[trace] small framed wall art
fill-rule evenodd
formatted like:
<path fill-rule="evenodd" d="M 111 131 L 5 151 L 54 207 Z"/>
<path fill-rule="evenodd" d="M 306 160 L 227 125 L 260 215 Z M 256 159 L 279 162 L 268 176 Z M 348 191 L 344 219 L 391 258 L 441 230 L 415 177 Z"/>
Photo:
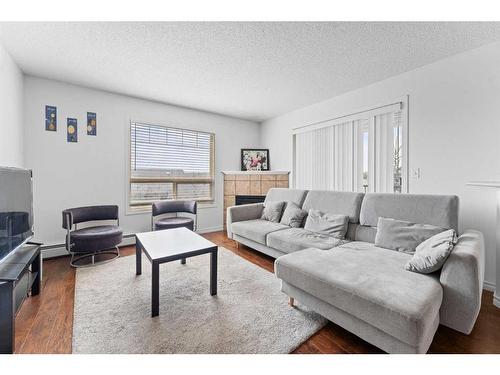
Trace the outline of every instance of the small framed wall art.
<path fill-rule="evenodd" d="M 75 143 L 78 142 L 78 136 L 77 119 L 73 118 L 67 118 L 67 142 L 71 142 Z"/>
<path fill-rule="evenodd" d="M 96 113 L 91 112 L 87 112 L 87 135 L 97 136 L 96 135 Z"/>
<path fill-rule="evenodd" d="M 46 105 L 45 108 L 45 130 L 48 131 L 57 131 L 57 107 L 53 106 Z"/>
<path fill-rule="evenodd" d="M 269 156 L 269 149 L 241 149 L 241 171 L 270 171 Z"/>

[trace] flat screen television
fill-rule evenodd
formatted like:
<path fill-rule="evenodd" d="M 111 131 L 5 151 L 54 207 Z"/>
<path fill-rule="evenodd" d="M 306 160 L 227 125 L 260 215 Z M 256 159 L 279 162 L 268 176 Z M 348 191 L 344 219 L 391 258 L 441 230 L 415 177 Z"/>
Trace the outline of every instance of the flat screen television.
<path fill-rule="evenodd" d="M 33 213 L 32 174 L 30 170 L 16 168 L 0 167 L 0 263 L 6 260 L 8 256 L 32 238 L 33 234 Z"/>

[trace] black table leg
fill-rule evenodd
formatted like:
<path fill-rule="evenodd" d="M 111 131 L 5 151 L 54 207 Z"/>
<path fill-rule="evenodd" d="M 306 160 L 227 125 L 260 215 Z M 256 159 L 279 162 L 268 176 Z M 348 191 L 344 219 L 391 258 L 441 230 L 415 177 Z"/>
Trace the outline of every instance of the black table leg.
<path fill-rule="evenodd" d="M 152 317 L 158 316 L 159 314 L 159 263 L 153 262 L 152 265 Z"/>
<path fill-rule="evenodd" d="M 141 275 L 142 273 L 142 251 L 141 246 L 137 238 L 136 239 L 136 275 Z"/>
<path fill-rule="evenodd" d="M 210 254 L 210 293 L 212 296 L 217 294 L 217 260 L 218 248 L 216 247 Z"/>
<path fill-rule="evenodd" d="M 31 271 L 38 274 L 36 276 L 31 288 L 31 295 L 34 296 L 38 295 L 40 292 L 41 281 L 42 273 L 42 261 L 41 252 L 38 252 L 38 254 L 35 258 L 33 262 L 31 267 L 32 267 Z"/>
<path fill-rule="evenodd" d="M 184 258 L 182 259 L 181 260 L 181 264 L 186 264 L 186 259 Z"/>

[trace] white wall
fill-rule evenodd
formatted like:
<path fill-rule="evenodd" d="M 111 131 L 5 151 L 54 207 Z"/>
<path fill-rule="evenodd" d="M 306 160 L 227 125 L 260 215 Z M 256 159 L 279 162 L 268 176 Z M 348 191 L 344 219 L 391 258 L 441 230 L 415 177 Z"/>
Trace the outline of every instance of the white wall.
<path fill-rule="evenodd" d="M 23 106 L 23 74 L 2 46 L 0 44 L 0 111 L 2 118 L 0 122 L 0 166 L 6 166 L 23 167 L 23 126 L 22 122 Z"/>
<path fill-rule="evenodd" d="M 409 94 L 409 168 L 421 168 L 421 179 L 409 179 L 409 189 L 411 193 L 457 194 L 460 198 L 460 217 L 461 229 L 474 228 L 483 232 L 486 238 L 486 285 L 492 287 L 495 282 L 495 259 L 496 191 L 465 186 L 468 180 L 498 180 L 500 176 L 499 146 L 500 136 L 500 43 L 490 45 L 451 57 L 421 68 L 283 115 L 264 122 L 261 131 L 262 146 L 269 148 L 273 169 L 291 170 L 292 141 L 291 134 L 292 128 L 356 112 L 361 108 L 380 105 Z M 500 281 L 500 269 L 496 277 Z"/>
<path fill-rule="evenodd" d="M 24 81 L 25 139 L 25 166 L 33 169 L 34 187 L 35 238 L 48 245 L 63 243 L 65 233 L 61 228 L 61 211 L 65 208 L 97 204 L 116 204 L 120 206 L 121 225 L 126 233 L 133 233 L 150 229 L 150 214 L 125 215 L 127 182 L 126 178 L 127 142 L 130 120 L 170 125 L 215 133 L 216 151 L 215 163 L 216 167 L 215 203 L 212 207 L 199 209 L 198 223 L 200 230 L 220 230 L 222 226 L 222 177 L 220 171 L 239 169 L 240 149 L 244 147 L 255 147 L 259 145 L 259 124 L 229 117 L 157 103 L 34 77 L 26 76 Z M 58 117 L 58 132 L 44 131 L 44 105 L 57 105 Z M 66 138 L 66 117 L 78 118 L 78 143 L 67 143 Z M 97 137 L 86 135 L 86 111 L 97 112 Z"/>

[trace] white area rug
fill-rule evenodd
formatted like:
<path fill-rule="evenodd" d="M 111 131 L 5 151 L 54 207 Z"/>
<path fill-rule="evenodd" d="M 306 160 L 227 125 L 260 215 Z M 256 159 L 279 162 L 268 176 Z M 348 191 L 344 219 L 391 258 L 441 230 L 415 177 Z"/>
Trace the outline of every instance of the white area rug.
<path fill-rule="evenodd" d="M 326 324 L 326 319 L 299 304 L 296 308 L 288 307 L 287 296 L 280 291 L 280 281 L 271 273 L 251 263 L 219 246 L 218 296 L 209 295 L 209 254 L 188 258 L 186 266 L 174 261 L 160 266 L 160 316 L 151 319 L 151 263 L 143 256 L 143 272 L 141 276 L 135 276 L 135 255 L 121 258 L 113 262 L 93 268 L 78 269 L 76 275 L 75 302 L 73 334 L 73 353 L 288 353 L 292 351 Z"/>

